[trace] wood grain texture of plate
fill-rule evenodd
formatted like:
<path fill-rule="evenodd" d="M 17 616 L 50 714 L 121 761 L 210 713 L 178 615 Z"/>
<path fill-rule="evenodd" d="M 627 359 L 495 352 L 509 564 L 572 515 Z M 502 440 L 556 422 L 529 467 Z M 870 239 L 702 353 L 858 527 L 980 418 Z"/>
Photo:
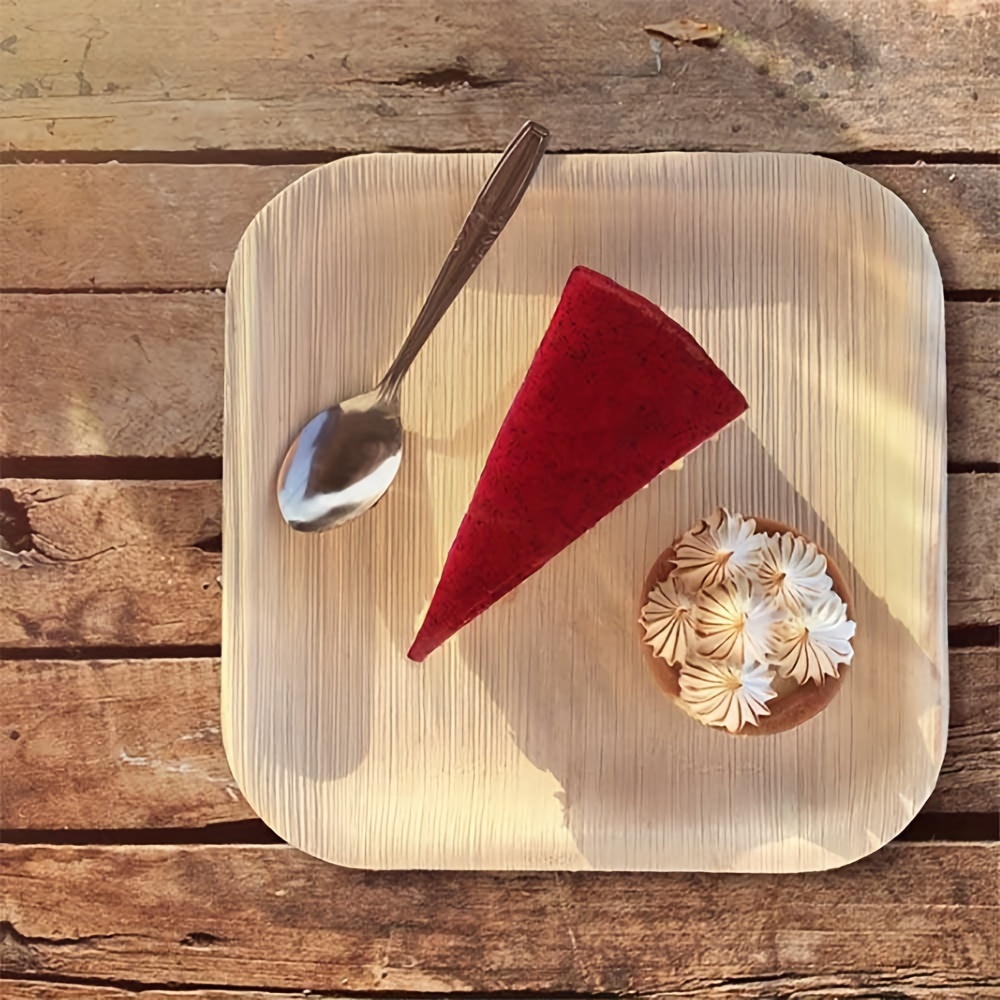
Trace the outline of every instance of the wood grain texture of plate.
<path fill-rule="evenodd" d="M 797 871 L 839 866 L 876 850 L 904 827 L 931 793 L 942 761 L 948 713 L 945 569 L 945 403 L 943 294 L 938 268 L 923 230 L 900 199 L 857 171 L 823 159 L 793 154 L 549 155 L 518 213 L 425 348 L 404 385 L 405 454 L 400 475 L 386 499 L 362 519 L 326 536 L 299 535 L 284 527 L 273 498 L 276 467 L 294 433 L 317 409 L 369 387 L 388 365 L 496 155 L 376 154 L 344 159 L 305 174 L 260 211 L 238 247 L 230 274 L 226 334 L 222 727 L 233 773 L 250 803 L 280 836 L 321 859 L 366 868 L 429 868 Z M 748 416 L 642 491 L 418 667 L 404 658 L 491 443 L 573 267 L 587 264 L 657 302 L 692 332 L 750 399 Z M 648 564 L 680 530 L 719 504 L 791 523 L 827 547 L 847 576 L 859 617 L 855 662 L 840 694 L 822 715 L 786 735 L 747 740 L 697 726 L 660 694 L 644 665 L 634 617 Z"/>

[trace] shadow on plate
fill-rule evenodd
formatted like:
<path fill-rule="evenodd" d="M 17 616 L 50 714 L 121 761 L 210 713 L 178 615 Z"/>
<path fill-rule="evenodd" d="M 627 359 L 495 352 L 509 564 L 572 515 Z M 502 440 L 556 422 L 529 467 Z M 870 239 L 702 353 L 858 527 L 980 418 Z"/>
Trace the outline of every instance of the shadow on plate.
<path fill-rule="evenodd" d="M 463 658 L 481 679 L 502 712 L 521 751 L 537 768 L 551 773 L 561 786 L 562 819 L 584 859 L 595 868 L 822 868 L 850 862 L 880 847 L 911 820 L 933 788 L 943 753 L 946 721 L 940 709 L 940 670 L 856 572 L 849 555 L 776 466 L 747 426 L 732 428 L 733 467 L 754 471 L 743 478 L 724 477 L 713 490 L 719 466 L 708 445 L 691 456 L 682 472 L 664 474 L 459 635 Z M 645 570 L 674 536 L 717 504 L 788 521 L 824 545 L 844 571 L 854 595 L 858 625 L 854 663 L 837 698 L 821 715 L 791 732 L 771 737 L 735 738 L 692 722 L 659 692 L 643 661 L 637 619 Z M 695 495 L 705 497 L 699 510 L 691 506 Z"/>

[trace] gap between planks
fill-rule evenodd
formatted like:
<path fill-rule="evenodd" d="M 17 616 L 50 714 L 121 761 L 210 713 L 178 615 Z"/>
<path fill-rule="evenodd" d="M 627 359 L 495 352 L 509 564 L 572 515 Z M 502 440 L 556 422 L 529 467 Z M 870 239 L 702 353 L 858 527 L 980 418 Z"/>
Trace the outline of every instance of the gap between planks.
<path fill-rule="evenodd" d="M 223 479 L 222 459 L 211 456 L 181 458 L 134 456 L 102 456 L 98 455 L 56 456 L 9 455 L 0 457 L 0 483 L 4 478 L 76 481 L 217 481 Z M 1000 474 L 1000 462 L 947 462 L 947 472 L 954 475 L 967 474 L 989 475 Z"/>
<path fill-rule="evenodd" d="M 117 829 L 8 829 L 3 832 L 3 841 L 10 845 L 65 846 L 98 846 L 121 847 L 138 846 L 243 845 L 259 846 L 285 844 L 283 840 L 259 818 L 194 827 L 152 827 Z M 976 843 L 1000 841 L 1000 813 L 927 812 L 919 814 L 892 842 Z"/>
<path fill-rule="evenodd" d="M 583 991 L 512 989 L 453 994 L 435 991 L 393 990 L 392 1000 L 445 1000 L 454 994 L 465 1000 L 621 1000 L 625 996 L 641 1000 L 667 1000 L 671 998 L 702 1000 L 811 1000 L 834 998 L 869 1000 L 876 997 L 892 1000 L 905 996 L 909 1000 L 937 1000 L 946 988 L 948 1000 L 983 1000 L 1000 997 L 1000 987 L 995 979 L 973 976 L 951 977 L 944 983 L 934 975 L 903 973 L 858 977 L 840 974 L 805 976 L 791 973 L 757 976 L 741 976 L 677 990 L 621 993 L 589 990 Z M 370 990 L 303 991 L 297 988 L 221 986 L 199 983 L 150 983 L 130 980 L 0 972 L 0 981 L 8 983 L 5 1000 L 200 1000 L 283 1000 L 288 997 L 319 1000 L 385 1000 L 387 994 Z"/>
<path fill-rule="evenodd" d="M 7 164 L 177 164 L 184 165 L 307 166 L 322 165 L 347 156 L 378 152 L 411 152 L 419 150 L 411 146 L 364 149 L 346 151 L 330 148 L 291 150 L 252 149 L 144 150 L 30 150 L 14 149 L 0 150 L 0 165 Z M 1000 154 L 986 151 L 936 153 L 917 150 L 877 150 L 830 153 L 819 150 L 802 150 L 804 154 L 821 156 L 848 165 L 880 166 L 965 165 L 1000 165 Z M 448 153 L 500 152 L 492 144 L 450 149 Z M 558 152 L 569 154 L 601 153 L 607 150 L 565 146 Z M 690 145 L 673 147 L 669 151 L 682 152 L 712 151 L 709 147 Z M 662 147 L 651 146 L 629 150 L 636 153 L 662 151 Z M 436 153 L 438 149 L 428 148 L 425 152 Z"/>
<path fill-rule="evenodd" d="M 161 287 L 151 284 L 147 286 L 124 286 L 118 287 L 106 286 L 81 288 L 74 286 L 60 287 L 0 286 L 0 295 L 51 297 L 75 295 L 88 297 L 143 296 L 147 297 L 225 294 L 227 288 L 223 282 L 201 286 Z M 955 303 L 965 302 L 982 303 L 992 303 L 1000 300 L 1000 286 L 979 288 L 945 288 L 944 301 Z"/>
<path fill-rule="evenodd" d="M 74 662 L 148 660 L 187 660 L 221 658 L 221 644 L 203 644 L 199 645 L 112 646 L 108 645 L 76 646 L 61 648 L 52 646 L 38 647 L 0 647 L 0 661 L 65 661 Z M 1000 625 L 962 625 L 948 628 L 949 651 L 981 649 L 994 649 L 1000 647 Z"/>

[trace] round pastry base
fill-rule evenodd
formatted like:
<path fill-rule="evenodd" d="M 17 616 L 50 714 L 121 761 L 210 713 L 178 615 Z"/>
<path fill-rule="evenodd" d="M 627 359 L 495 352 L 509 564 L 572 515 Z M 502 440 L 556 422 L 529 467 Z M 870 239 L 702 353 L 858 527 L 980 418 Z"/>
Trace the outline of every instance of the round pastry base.
<path fill-rule="evenodd" d="M 773 685 L 778 695 L 767 704 L 771 714 L 760 718 L 757 725 L 746 725 L 734 734 L 722 727 L 709 727 L 727 735 L 740 736 L 770 735 L 794 729 L 818 714 L 834 699 L 850 666 L 840 665 L 839 678 L 827 677 L 820 685 L 808 680 L 804 685 L 777 677 Z M 639 636 L 646 663 L 656 683 L 682 711 L 700 724 L 704 725 L 680 698 L 680 668 L 655 655 L 643 638 L 644 630 L 640 623 Z M 655 584 L 667 577 L 674 567 L 674 547 L 675 542 L 661 553 L 648 572 L 640 598 L 640 612 Z M 817 545 L 827 561 L 827 571 L 832 581 L 833 589 L 847 606 L 849 617 L 854 618 L 851 595 L 840 569 L 827 552 Z M 811 540 L 794 528 L 779 521 L 755 517 L 757 531 L 769 534 L 788 533 Z"/>

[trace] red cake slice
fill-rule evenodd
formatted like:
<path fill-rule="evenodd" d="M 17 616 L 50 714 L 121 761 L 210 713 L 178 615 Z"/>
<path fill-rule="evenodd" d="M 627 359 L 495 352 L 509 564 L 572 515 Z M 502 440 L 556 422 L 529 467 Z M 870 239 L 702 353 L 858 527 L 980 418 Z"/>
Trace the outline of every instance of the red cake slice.
<path fill-rule="evenodd" d="M 497 435 L 452 546 L 422 626 L 409 651 L 409 659 L 420 661 L 663 471 L 717 433 L 747 409 L 746 399 L 690 335 L 650 301 L 586 267 L 576 267 L 570 274 L 554 316 Z"/>

